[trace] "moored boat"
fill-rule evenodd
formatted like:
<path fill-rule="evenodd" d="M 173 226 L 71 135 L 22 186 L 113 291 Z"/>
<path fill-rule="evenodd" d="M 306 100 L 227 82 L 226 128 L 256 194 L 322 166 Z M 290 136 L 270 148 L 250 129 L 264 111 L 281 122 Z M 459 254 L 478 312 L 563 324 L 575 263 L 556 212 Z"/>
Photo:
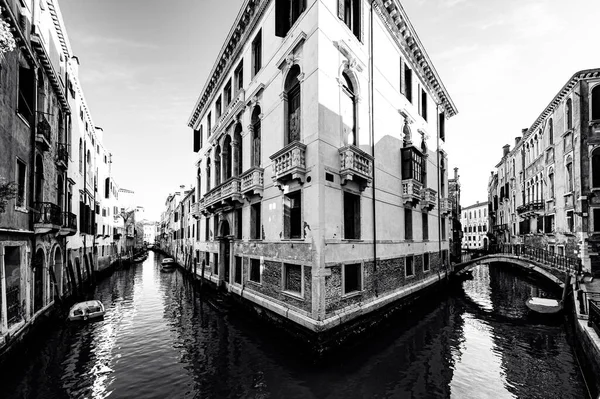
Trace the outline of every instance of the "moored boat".
<path fill-rule="evenodd" d="M 555 299 L 536 297 L 531 297 L 526 301 L 526 305 L 531 311 L 542 314 L 555 314 L 561 311 L 563 307 L 563 302 Z"/>
<path fill-rule="evenodd" d="M 73 321 L 95 319 L 103 317 L 105 313 L 105 309 L 101 301 L 97 300 L 86 301 L 77 303 L 71 307 L 69 311 L 68 320 Z"/>

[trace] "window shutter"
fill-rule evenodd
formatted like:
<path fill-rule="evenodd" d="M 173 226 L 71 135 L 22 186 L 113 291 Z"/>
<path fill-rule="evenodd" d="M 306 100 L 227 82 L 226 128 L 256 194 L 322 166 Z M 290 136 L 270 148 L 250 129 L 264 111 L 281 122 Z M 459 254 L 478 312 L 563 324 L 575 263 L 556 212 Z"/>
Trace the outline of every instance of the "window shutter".
<path fill-rule="evenodd" d="M 289 29 L 290 4 L 289 0 L 276 0 L 275 5 L 275 32 L 276 36 L 281 37 L 285 37 Z"/>
<path fill-rule="evenodd" d="M 193 150 L 194 152 L 198 152 L 200 149 L 200 145 L 199 132 L 198 130 L 194 130 L 193 137 Z"/>
<path fill-rule="evenodd" d="M 339 19 L 344 20 L 344 9 L 345 3 L 344 5 L 344 0 L 338 0 L 338 15 Z"/>
<path fill-rule="evenodd" d="M 291 199 L 286 196 L 285 195 L 283 199 L 284 201 L 284 238 L 290 238 L 291 236 Z"/>

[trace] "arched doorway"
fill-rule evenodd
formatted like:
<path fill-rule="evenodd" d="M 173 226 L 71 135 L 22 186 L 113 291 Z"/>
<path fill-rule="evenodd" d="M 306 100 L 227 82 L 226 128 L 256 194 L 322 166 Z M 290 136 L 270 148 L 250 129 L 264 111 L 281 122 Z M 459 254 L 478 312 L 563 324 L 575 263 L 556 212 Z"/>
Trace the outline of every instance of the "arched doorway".
<path fill-rule="evenodd" d="M 487 237 L 484 237 L 483 240 L 483 249 L 486 250 L 488 249 L 488 241 Z"/>
<path fill-rule="evenodd" d="M 50 288 L 49 297 L 51 301 L 54 297 L 54 295 L 58 292 L 59 296 L 62 295 L 61 289 L 63 285 L 62 281 L 64 277 L 63 276 L 63 258 L 62 253 L 59 247 L 56 247 L 54 255 L 54 259 L 53 266 L 49 269 L 50 279 Z"/>
<path fill-rule="evenodd" d="M 34 276 L 33 291 L 33 305 L 34 313 L 36 313 L 43 308 L 44 296 L 44 270 L 45 262 L 43 249 L 39 248 L 36 252 L 33 263 L 33 272 Z"/>
<path fill-rule="evenodd" d="M 219 251 L 219 270 L 218 274 L 220 281 L 224 281 L 229 283 L 230 269 L 230 254 L 231 246 L 230 229 L 229 222 L 224 217 L 219 223 L 218 229 Z"/>

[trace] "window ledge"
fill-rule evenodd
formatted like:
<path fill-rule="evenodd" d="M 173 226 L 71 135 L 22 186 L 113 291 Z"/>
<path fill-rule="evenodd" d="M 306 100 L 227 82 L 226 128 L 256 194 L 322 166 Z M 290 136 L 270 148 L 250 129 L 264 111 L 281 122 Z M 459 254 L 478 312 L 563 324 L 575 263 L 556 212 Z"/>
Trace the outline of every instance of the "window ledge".
<path fill-rule="evenodd" d="M 303 238 L 282 238 L 281 241 L 286 242 L 305 242 L 305 239 Z"/>
<path fill-rule="evenodd" d="M 427 273 L 431 272 L 431 268 L 430 268 L 426 270 L 424 268 L 423 273 Z"/>
<path fill-rule="evenodd" d="M 570 192 L 563 194 L 563 198 L 564 197 L 572 196 L 573 194 L 572 190 L 571 192 Z"/>
<path fill-rule="evenodd" d="M 415 278 L 415 274 L 414 273 L 410 275 L 406 275 L 405 277 L 406 279 L 410 279 Z"/>
<path fill-rule="evenodd" d="M 251 283 L 251 285 L 261 286 L 262 288 L 262 282 L 257 282 L 249 279 L 246 281 L 246 285 L 247 283 Z"/>
<path fill-rule="evenodd" d="M 283 290 L 282 293 L 286 296 L 299 300 L 304 300 L 304 298 L 301 293 L 294 292 L 286 290 Z"/>
<path fill-rule="evenodd" d="M 342 299 L 347 299 L 358 296 L 362 295 L 363 291 L 361 290 L 357 290 L 359 291 L 354 291 L 350 293 L 344 294 L 342 295 Z"/>
<path fill-rule="evenodd" d="M 28 209 L 25 207 L 21 207 L 15 206 L 14 210 L 18 212 L 25 213 L 29 213 Z"/>
<path fill-rule="evenodd" d="M 17 115 L 21 120 L 27 127 L 30 127 L 30 124 L 24 116 L 18 111 L 16 113 Z"/>
<path fill-rule="evenodd" d="M 364 240 L 362 239 L 348 239 L 344 238 L 340 240 L 343 242 L 349 242 L 347 243 L 356 242 L 364 242 Z"/>

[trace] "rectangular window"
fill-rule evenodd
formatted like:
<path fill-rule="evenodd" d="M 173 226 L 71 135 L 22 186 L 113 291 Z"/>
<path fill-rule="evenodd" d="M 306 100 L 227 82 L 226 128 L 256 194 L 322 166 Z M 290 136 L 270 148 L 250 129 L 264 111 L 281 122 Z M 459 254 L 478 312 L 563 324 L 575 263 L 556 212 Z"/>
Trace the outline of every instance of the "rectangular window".
<path fill-rule="evenodd" d="M 26 164 L 17 158 L 16 179 L 17 183 L 16 204 L 17 207 L 25 207 L 26 180 Z"/>
<path fill-rule="evenodd" d="M 261 202 L 254 204 L 252 204 L 250 209 L 251 213 L 250 232 L 250 239 L 261 239 L 262 235 L 261 234 Z"/>
<path fill-rule="evenodd" d="M 572 148 L 572 134 L 569 133 L 564 136 L 564 142 L 563 140 L 564 148 L 564 152 L 567 152 L 571 150 Z"/>
<path fill-rule="evenodd" d="M 412 71 L 405 63 L 404 70 L 404 77 L 405 91 L 405 95 L 408 100 L 408 101 L 412 103 L 413 99 L 412 98 Z"/>
<path fill-rule="evenodd" d="M 547 233 L 553 233 L 555 229 L 554 220 L 554 215 L 548 215 L 544 217 L 544 232 Z"/>
<path fill-rule="evenodd" d="M 196 130 L 196 128 L 193 132 L 193 150 L 194 152 L 198 152 L 201 148 L 201 130 Z"/>
<path fill-rule="evenodd" d="M 600 232 L 600 208 L 594 208 L 592 209 L 593 221 L 593 231 L 596 232 Z"/>
<path fill-rule="evenodd" d="M 220 117 L 222 113 L 222 103 L 221 96 L 219 96 L 216 101 L 215 105 L 215 109 L 216 119 L 220 118 Z"/>
<path fill-rule="evenodd" d="M 443 216 L 441 219 L 441 224 L 440 222 L 441 228 L 441 239 L 444 240 L 446 239 L 446 220 Z"/>
<path fill-rule="evenodd" d="M 426 272 L 430 270 L 430 260 L 429 253 L 423 253 L 423 271 Z"/>
<path fill-rule="evenodd" d="M 413 179 L 421 183 L 423 183 L 424 178 L 423 173 L 423 159 L 421 154 L 413 147 L 402 148 L 401 156 L 402 160 L 402 179 L 405 180 L 409 179 Z"/>
<path fill-rule="evenodd" d="M 405 235 L 405 239 L 408 240 L 412 240 L 413 238 L 412 216 L 412 209 L 405 209 L 404 212 L 404 217 Z"/>
<path fill-rule="evenodd" d="M 422 213 L 422 226 L 423 236 L 423 240 L 428 240 L 429 238 L 429 230 L 428 221 L 429 217 L 428 213 Z"/>
<path fill-rule="evenodd" d="M 232 83 L 231 78 L 226 85 L 224 91 L 224 103 L 225 107 L 228 107 L 232 100 Z"/>
<path fill-rule="evenodd" d="M 210 219 L 208 217 L 204 219 L 205 221 L 205 241 L 209 241 L 210 233 L 210 225 L 209 221 Z"/>
<path fill-rule="evenodd" d="M 257 259 L 254 258 L 250 259 L 250 267 L 249 280 L 260 284 L 261 280 L 260 259 Z"/>
<path fill-rule="evenodd" d="M 288 239 L 302 239 L 302 217 L 301 194 L 301 190 L 284 195 L 284 237 Z"/>
<path fill-rule="evenodd" d="M 238 208 L 240 209 L 236 209 L 236 238 L 238 239 L 242 239 L 242 228 L 243 224 L 242 217 L 243 212 L 242 208 Z"/>
<path fill-rule="evenodd" d="M 338 0 L 338 16 L 348 27 L 357 38 L 361 41 L 361 8 L 362 0 Z"/>
<path fill-rule="evenodd" d="M 215 253 L 214 256 L 213 273 L 217 275 L 218 275 L 219 271 L 219 257 L 217 253 Z"/>
<path fill-rule="evenodd" d="M 343 295 L 352 294 L 350 293 L 358 292 L 362 290 L 362 269 L 361 264 L 351 264 L 343 265 Z"/>
<path fill-rule="evenodd" d="M 28 68 L 21 66 L 19 69 L 19 81 L 18 92 L 17 111 L 22 116 L 31 124 L 34 110 L 34 95 L 35 91 L 34 84 L 34 72 L 33 68 Z"/>
<path fill-rule="evenodd" d="M 235 260 L 235 267 L 234 282 L 238 284 L 242 284 L 242 258 L 236 255 Z"/>
<path fill-rule="evenodd" d="M 439 115 L 439 135 L 441 140 L 444 141 L 445 141 L 445 113 L 443 112 L 442 111 Z"/>
<path fill-rule="evenodd" d="M 243 89 L 244 85 L 243 74 L 243 59 L 238 65 L 235 71 L 234 76 L 235 94 L 237 95 L 238 92 Z"/>
<path fill-rule="evenodd" d="M 275 34 L 279 37 L 285 37 L 291 28 L 306 8 L 306 0 L 276 0 L 275 5 Z"/>
<path fill-rule="evenodd" d="M 427 121 L 427 105 L 428 107 L 427 95 L 424 89 L 421 89 L 421 115 L 423 118 L 423 119 Z"/>
<path fill-rule="evenodd" d="M 262 66 L 262 31 L 259 31 L 255 37 L 252 43 L 252 77 L 254 77 L 260 70 Z"/>
<path fill-rule="evenodd" d="M 406 277 L 414 276 L 414 256 L 412 255 L 410 255 L 405 258 L 405 269 Z"/>
<path fill-rule="evenodd" d="M 220 232 L 218 231 L 218 227 L 219 221 L 217 216 L 213 217 L 213 235 L 214 239 L 216 239 L 220 236 Z"/>
<path fill-rule="evenodd" d="M 572 232 L 574 231 L 574 215 L 573 211 L 568 211 L 566 212 L 567 224 L 567 231 Z"/>
<path fill-rule="evenodd" d="M 360 239 L 361 235 L 360 222 L 361 224 L 360 205 L 360 196 L 345 192 L 343 198 L 344 204 L 344 239 Z"/>
<path fill-rule="evenodd" d="M 6 284 L 6 291 L 7 323 L 9 328 L 13 325 L 21 321 L 22 317 L 21 315 L 22 305 L 21 301 L 24 300 L 25 295 L 22 295 L 21 284 L 21 248 L 17 246 L 4 246 L 4 273 Z"/>
<path fill-rule="evenodd" d="M 211 112 L 209 112 L 207 116 L 207 137 L 210 137 L 212 133 L 212 127 Z"/>
<path fill-rule="evenodd" d="M 293 293 L 301 295 L 302 291 L 302 265 L 284 263 L 283 267 L 284 271 L 284 290 Z"/>

